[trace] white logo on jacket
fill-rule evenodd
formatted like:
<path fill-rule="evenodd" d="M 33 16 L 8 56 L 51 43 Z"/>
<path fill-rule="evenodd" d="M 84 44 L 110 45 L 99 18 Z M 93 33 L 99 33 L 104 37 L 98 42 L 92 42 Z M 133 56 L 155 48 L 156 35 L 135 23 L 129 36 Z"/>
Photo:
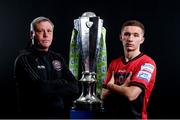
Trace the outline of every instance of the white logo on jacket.
<path fill-rule="evenodd" d="M 58 71 L 60 71 L 62 66 L 60 61 L 58 60 L 53 60 L 52 63 L 54 69 Z"/>
<path fill-rule="evenodd" d="M 45 66 L 43 65 L 38 65 L 37 68 L 40 69 L 45 69 Z"/>

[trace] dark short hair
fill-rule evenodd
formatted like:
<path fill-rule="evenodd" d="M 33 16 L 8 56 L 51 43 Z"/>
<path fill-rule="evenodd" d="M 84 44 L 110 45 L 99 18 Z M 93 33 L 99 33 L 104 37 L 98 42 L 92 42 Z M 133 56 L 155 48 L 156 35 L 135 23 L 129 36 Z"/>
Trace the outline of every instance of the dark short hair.
<path fill-rule="evenodd" d="M 143 32 L 144 35 L 145 31 L 145 27 L 144 26 L 140 21 L 136 20 L 129 20 L 125 22 L 124 22 L 121 28 L 121 33 L 122 31 L 124 28 L 124 27 L 129 26 L 136 26 L 141 28 Z"/>
<path fill-rule="evenodd" d="M 36 18 L 31 22 L 30 27 L 30 31 L 34 31 L 37 23 L 39 23 L 43 21 L 48 21 L 53 27 L 54 29 L 54 25 L 50 19 L 45 17 L 44 17 L 41 16 Z"/>

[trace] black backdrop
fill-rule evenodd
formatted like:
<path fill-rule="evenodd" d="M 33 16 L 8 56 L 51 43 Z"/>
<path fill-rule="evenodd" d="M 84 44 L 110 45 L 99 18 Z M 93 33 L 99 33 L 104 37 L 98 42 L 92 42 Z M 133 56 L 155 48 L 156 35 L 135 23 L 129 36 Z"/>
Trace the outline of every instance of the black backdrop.
<path fill-rule="evenodd" d="M 151 0 L 103 0 L 81 0 L 83 1 L 72 0 L 12 0 L 14 1 L 6 0 L 0 2 L 0 76 L 0 118 L 16 118 L 16 96 L 15 83 L 13 80 L 13 70 L 14 60 L 18 53 L 18 51 L 26 46 L 29 39 L 29 24 L 35 17 L 42 16 L 49 17 L 54 22 L 55 26 L 54 41 L 51 48 L 55 51 L 60 52 L 68 62 L 69 43 L 73 26 L 73 20 L 79 17 L 83 12 L 90 11 L 94 12 L 104 20 L 104 25 L 107 30 L 106 40 L 108 53 L 108 63 L 113 59 L 118 57 L 122 52 L 122 46 L 118 39 L 118 35 L 122 22 L 129 19 L 136 19 L 142 21 L 146 27 L 145 42 L 142 47 L 143 51 L 151 56 L 157 62 L 157 80 L 152 94 L 150 100 L 148 110 L 150 118 L 180 118 L 179 102 L 180 98 L 179 87 L 180 81 L 179 77 L 180 69 L 180 56 L 179 37 L 180 33 L 179 28 L 180 15 L 178 12 L 179 7 L 177 1 Z"/>

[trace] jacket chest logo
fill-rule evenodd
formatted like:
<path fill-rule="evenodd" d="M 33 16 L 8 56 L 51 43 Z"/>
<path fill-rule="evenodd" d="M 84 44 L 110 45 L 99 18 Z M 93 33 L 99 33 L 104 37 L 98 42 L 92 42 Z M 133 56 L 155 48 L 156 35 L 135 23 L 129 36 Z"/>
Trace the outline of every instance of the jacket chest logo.
<path fill-rule="evenodd" d="M 52 63 L 54 69 L 58 71 L 60 71 L 62 68 L 61 62 L 58 60 L 53 60 Z"/>

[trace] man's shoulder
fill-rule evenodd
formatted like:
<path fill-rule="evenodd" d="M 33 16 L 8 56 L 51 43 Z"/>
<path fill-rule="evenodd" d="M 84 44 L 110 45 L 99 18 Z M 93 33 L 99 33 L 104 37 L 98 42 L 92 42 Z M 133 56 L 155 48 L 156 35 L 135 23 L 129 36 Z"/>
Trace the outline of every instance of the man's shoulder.
<path fill-rule="evenodd" d="M 117 58 L 116 58 L 112 60 L 111 59 L 110 66 L 117 66 L 117 64 L 121 64 L 121 57 Z"/>
<path fill-rule="evenodd" d="M 64 58 L 60 53 L 50 50 L 49 53 L 54 59 L 59 59 L 64 60 Z"/>
<path fill-rule="evenodd" d="M 24 50 L 20 50 L 18 56 L 17 55 L 16 59 L 21 58 L 27 56 L 28 56 L 32 53 L 26 49 L 22 49 Z"/>
<path fill-rule="evenodd" d="M 146 54 L 145 53 L 142 57 L 143 60 L 141 61 L 148 62 L 155 64 L 155 63 L 154 59 Z"/>
<path fill-rule="evenodd" d="M 59 53 L 51 50 L 49 50 L 49 54 L 53 56 L 61 57 L 63 56 Z"/>
<path fill-rule="evenodd" d="M 116 58 L 111 61 L 111 63 L 116 63 L 121 61 L 122 60 L 122 56 L 117 58 Z"/>
<path fill-rule="evenodd" d="M 24 50 L 20 50 L 18 56 L 16 58 L 14 63 L 17 64 L 17 62 L 22 64 L 22 63 L 27 57 L 28 56 L 32 53 L 26 49 L 22 49 Z"/>

